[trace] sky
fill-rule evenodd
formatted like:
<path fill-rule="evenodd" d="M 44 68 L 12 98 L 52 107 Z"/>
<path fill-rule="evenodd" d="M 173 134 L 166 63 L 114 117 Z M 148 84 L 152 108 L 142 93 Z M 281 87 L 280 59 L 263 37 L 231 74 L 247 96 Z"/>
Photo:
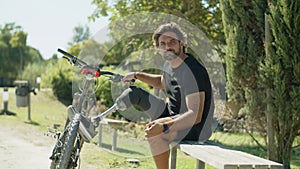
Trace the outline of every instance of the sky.
<path fill-rule="evenodd" d="M 84 26 L 87 25 L 90 29 L 91 35 L 94 35 L 108 24 L 108 19 L 103 17 L 93 22 L 88 20 L 88 16 L 92 14 L 95 9 L 95 5 L 91 5 L 92 0 L 0 0 L 0 24 L 2 27 L 6 23 L 10 23 L 12 22 L 22 27 L 24 32 L 28 33 L 27 41 L 27 45 L 31 46 L 39 50 L 44 59 L 48 59 L 52 57 L 52 55 L 56 53 L 57 48 L 67 49 L 68 43 L 72 41 L 73 31 L 75 27 L 80 25 Z"/>

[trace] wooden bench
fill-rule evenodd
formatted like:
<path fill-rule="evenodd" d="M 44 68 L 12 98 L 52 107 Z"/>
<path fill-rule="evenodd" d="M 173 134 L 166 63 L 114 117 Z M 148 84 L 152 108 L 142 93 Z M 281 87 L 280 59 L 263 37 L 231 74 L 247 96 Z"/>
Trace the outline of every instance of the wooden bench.
<path fill-rule="evenodd" d="M 99 125 L 98 142 L 98 146 L 101 147 L 102 141 L 102 125 L 108 125 L 113 128 L 113 132 L 112 149 L 110 150 L 115 151 L 117 147 L 117 130 L 121 128 L 128 123 L 128 122 L 120 120 L 110 119 L 105 118 L 105 119 L 102 120 Z"/>
<path fill-rule="evenodd" d="M 205 169 L 205 163 L 206 163 L 218 169 L 281 169 L 283 168 L 282 164 L 281 164 L 268 160 L 249 154 L 240 151 L 234 150 L 218 144 L 209 141 L 201 144 L 189 143 L 171 144 L 169 164 L 169 169 L 176 169 L 177 148 L 186 154 L 196 159 L 197 161 L 195 169 Z"/>

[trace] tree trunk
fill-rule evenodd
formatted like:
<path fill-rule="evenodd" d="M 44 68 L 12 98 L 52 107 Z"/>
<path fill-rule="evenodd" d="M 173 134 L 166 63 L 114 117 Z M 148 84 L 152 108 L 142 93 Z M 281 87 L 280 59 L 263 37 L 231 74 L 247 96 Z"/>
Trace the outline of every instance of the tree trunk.
<path fill-rule="evenodd" d="M 273 122 L 272 107 L 273 107 L 269 100 L 271 99 L 271 93 L 270 89 L 267 89 L 266 93 L 267 97 L 267 108 L 266 112 L 267 124 L 267 151 L 268 159 L 275 161 L 277 161 L 278 160 L 276 154 L 276 149 L 274 149 L 275 145 L 275 142 L 274 137 L 275 139 L 274 133 L 274 129 L 275 131 L 273 124 L 274 124 Z M 270 59 L 270 54 L 268 50 L 268 48 L 270 44 L 270 27 L 267 14 L 265 14 L 265 52 L 267 60 L 269 57 Z"/>
<path fill-rule="evenodd" d="M 291 141 L 285 142 L 283 138 L 284 138 L 283 136 L 279 142 L 279 146 L 278 151 L 279 157 L 281 160 L 283 164 L 284 169 L 288 169 L 292 168 L 290 166 L 291 155 L 292 147 L 292 142 L 294 141 Z M 294 140 L 293 138 L 292 140 Z"/>

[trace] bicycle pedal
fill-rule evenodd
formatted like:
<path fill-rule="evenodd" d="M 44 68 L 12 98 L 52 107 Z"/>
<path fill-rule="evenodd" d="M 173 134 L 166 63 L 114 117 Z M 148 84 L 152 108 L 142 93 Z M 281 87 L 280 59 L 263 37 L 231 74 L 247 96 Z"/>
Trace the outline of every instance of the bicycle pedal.
<path fill-rule="evenodd" d="M 59 138 L 59 137 L 61 133 L 62 132 L 55 131 L 51 131 L 48 127 L 48 131 L 44 133 L 44 136 L 51 137 L 56 139 Z"/>

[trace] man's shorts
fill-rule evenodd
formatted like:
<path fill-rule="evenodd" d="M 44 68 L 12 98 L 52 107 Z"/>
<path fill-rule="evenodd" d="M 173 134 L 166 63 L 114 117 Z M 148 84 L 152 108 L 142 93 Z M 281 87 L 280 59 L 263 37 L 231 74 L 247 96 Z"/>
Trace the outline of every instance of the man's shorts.
<path fill-rule="evenodd" d="M 181 114 L 176 114 L 170 111 L 168 107 L 168 104 L 161 98 L 151 94 L 148 92 L 140 88 L 136 87 L 131 87 L 132 92 L 135 93 L 130 96 L 135 98 L 131 98 L 129 99 L 133 102 L 132 104 L 138 106 L 148 113 L 152 120 L 153 120 L 166 117 L 176 118 Z M 178 132 L 178 136 L 176 140 L 179 141 L 185 140 L 194 141 L 198 141 L 199 139 L 200 134 L 203 127 L 200 123 L 193 125 L 193 127 Z"/>

